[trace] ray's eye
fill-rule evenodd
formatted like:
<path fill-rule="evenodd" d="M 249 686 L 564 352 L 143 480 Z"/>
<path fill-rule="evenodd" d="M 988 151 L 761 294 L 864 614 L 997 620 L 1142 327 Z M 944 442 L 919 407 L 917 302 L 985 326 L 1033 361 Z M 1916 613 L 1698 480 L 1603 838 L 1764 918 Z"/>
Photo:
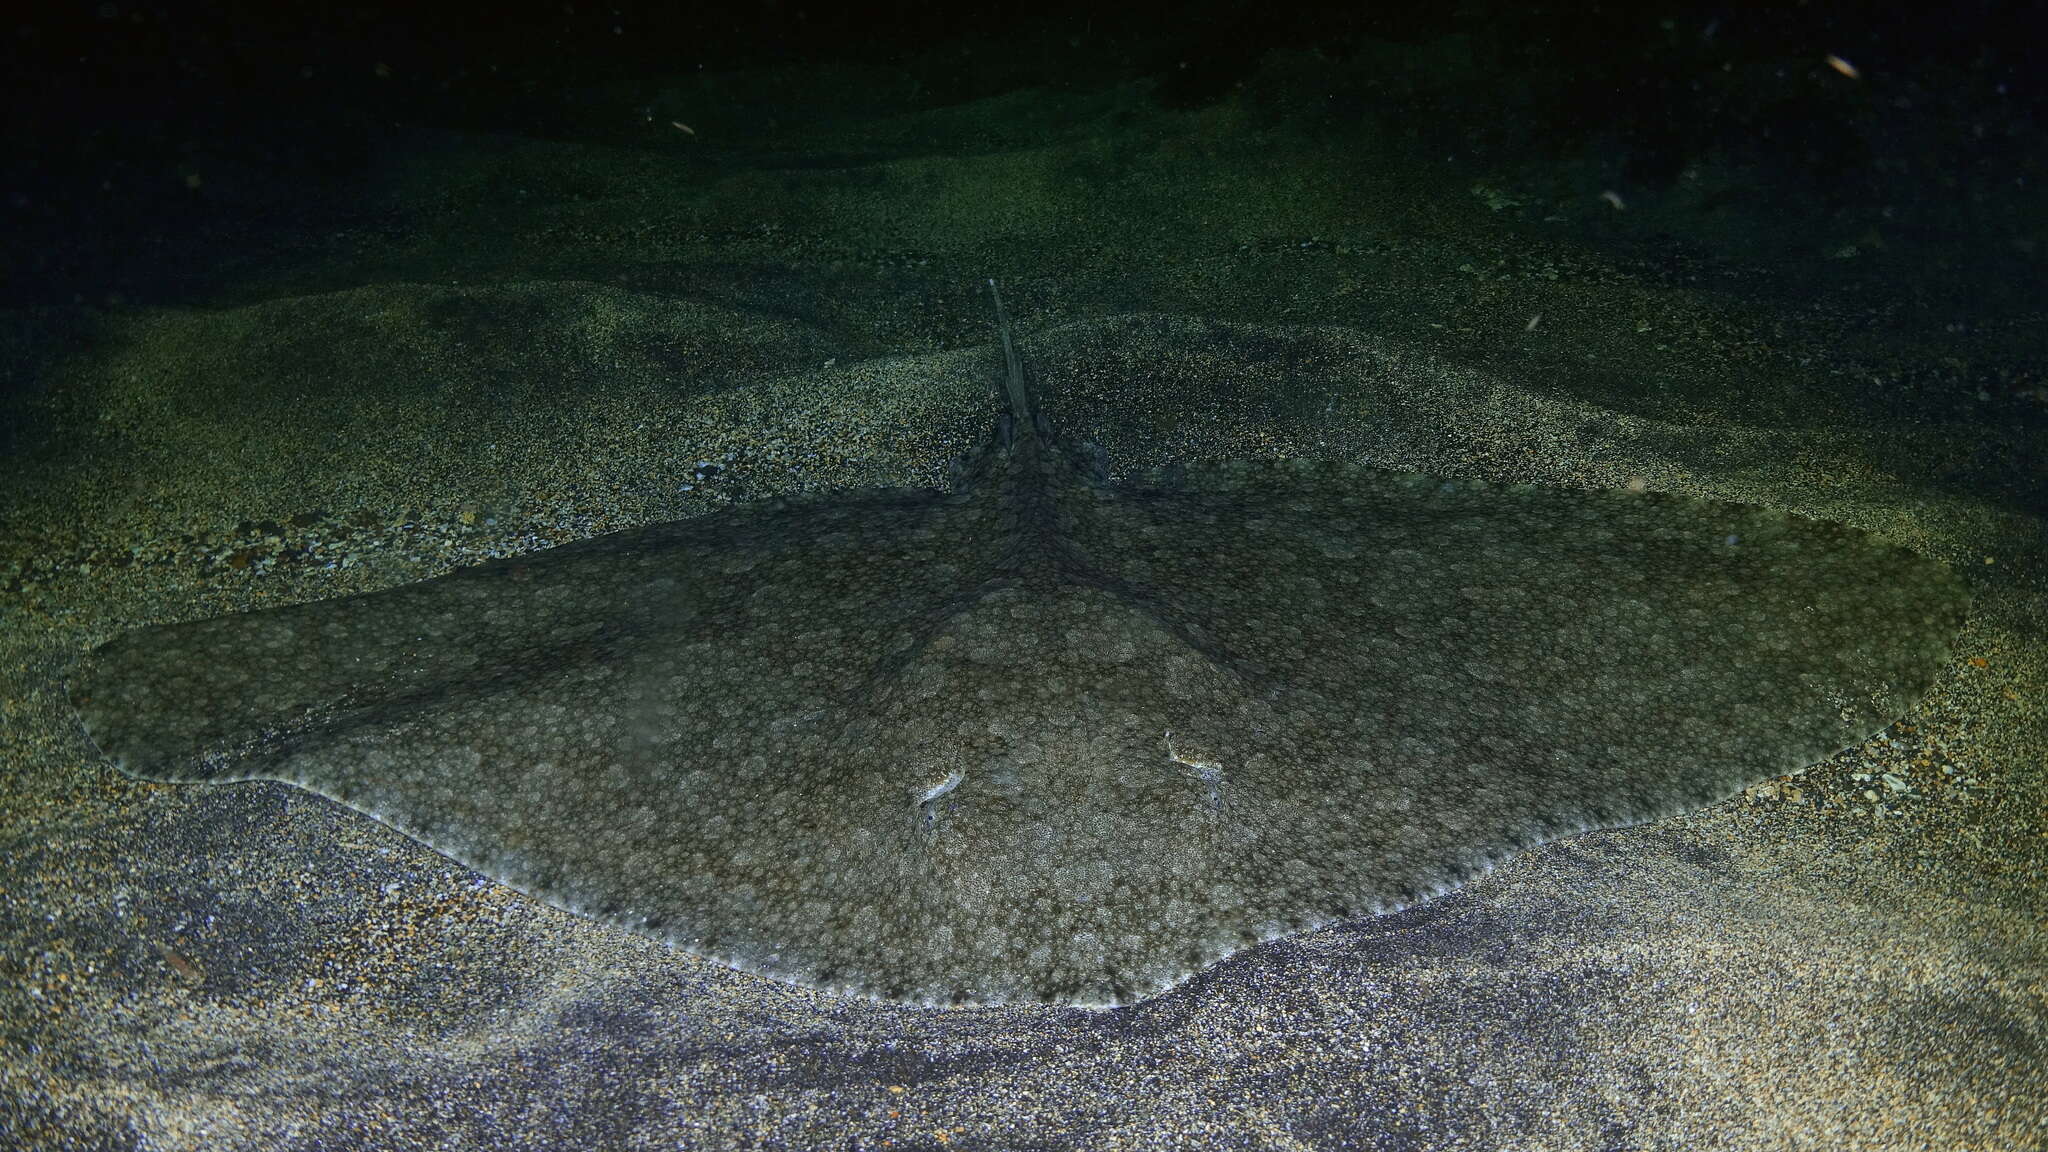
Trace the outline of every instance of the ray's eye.
<path fill-rule="evenodd" d="M 954 770 L 937 783 L 917 793 L 915 801 L 919 830 L 928 835 L 937 832 L 940 814 L 940 803 L 958 787 L 964 779 L 964 774 L 958 770 Z"/>

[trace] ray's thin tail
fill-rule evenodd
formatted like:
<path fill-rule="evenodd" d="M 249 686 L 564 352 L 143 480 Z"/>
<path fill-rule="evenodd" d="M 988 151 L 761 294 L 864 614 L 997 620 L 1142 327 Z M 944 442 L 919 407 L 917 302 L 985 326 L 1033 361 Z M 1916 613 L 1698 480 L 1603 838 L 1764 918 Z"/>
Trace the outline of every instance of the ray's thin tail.
<path fill-rule="evenodd" d="M 994 278 L 987 281 L 995 308 L 1005 363 L 1005 385 L 1008 409 L 1016 430 L 1020 433 L 1027 429 L 1048 440 L 1052 438 L 1050 425 L 1040 410 L 1027 381 L 1021 356 L 1017 349 L 1011 324 Z"/>
<path fill-rule="evenodd" d="M 1025 384 L 1021 358 L 1015 347 L 1011 325 L 994 279 L 990 277 L 988 284 L 996 313 L 1005 362 L 1007 394 L 1010 412 L 1018 424 L 1029 424 L 1034 416 L 1033 407 Z"/>

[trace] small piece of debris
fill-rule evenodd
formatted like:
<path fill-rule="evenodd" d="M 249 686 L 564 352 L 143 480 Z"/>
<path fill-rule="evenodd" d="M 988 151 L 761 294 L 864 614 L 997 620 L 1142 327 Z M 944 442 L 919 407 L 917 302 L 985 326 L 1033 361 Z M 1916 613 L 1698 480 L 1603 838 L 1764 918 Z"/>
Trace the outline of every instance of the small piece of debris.
<path fill-rule="evenodd" d="M 180 953 L 168 945 L 158 941 L 151 941 L 152 945 L 181 982 L 190 987 L 197 987 L 206 981 L 206 971 L 194 961 Z"/>

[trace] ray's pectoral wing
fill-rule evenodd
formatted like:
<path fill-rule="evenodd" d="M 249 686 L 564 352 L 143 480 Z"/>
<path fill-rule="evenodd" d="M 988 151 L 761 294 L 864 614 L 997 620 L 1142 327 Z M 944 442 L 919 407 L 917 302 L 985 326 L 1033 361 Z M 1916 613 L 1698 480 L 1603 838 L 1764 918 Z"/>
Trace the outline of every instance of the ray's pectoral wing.
<path fill-rule="evenodd" d="M 1263 686 L 1273 702 L 1275 734 L 1299 754 L 1238 787 L 1256 824 L 1258 805 L 1289 813 L 1287 843 L 1305 859 L 1356 860 L 1364 896 L 1388 902 L 1465 877 L 1480 862 L 1568 831 L 1648 820 L 1726 796 L 1749 783 L 1814 762 L 1892 722 L 1928 689 L 1962 620 L 1967 597 L 1946 567 L 1851 529 L 1762 508 L 1655 494 L 1494 487 L 1347 467 L 1234 466 L 1191 475 L 1184 485 L 1102 505 L 1075 530 L 1090 560 L 1155 604 L 1169 606 L 1223 661 Z"/>
<path fill-rule="evenodd" d="M 974 574 L 972 510 L 933 493 L 900 491 L 728 513 L 615 534 L 378 593 L 129 632 L 95 651 L 72 681 L 72 697 L 92 739 L 130 774 L 153 780 L 277 779 L 301 785 L 359 808 L 503 880 L 550 891 L 574 880 L 561 903 L 610 902 L 632 894 L 618 858 L 584 859 L 585 847 L 631 838 L 636 824 L 673 823 L 695 763 L 717 763 L 762 772 L 761 794 L 779 790 L 770 776 L 803 750 L 813 718 L 873 674 L 896 645 Z"/>

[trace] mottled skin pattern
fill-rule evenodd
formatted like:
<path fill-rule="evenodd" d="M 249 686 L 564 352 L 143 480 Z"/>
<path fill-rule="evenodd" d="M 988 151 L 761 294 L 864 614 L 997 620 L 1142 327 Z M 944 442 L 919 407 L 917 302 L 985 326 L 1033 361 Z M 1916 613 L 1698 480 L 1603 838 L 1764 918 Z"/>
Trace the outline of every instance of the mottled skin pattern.
<path fill-rule="evenodd" d="M 1201 467 L 1114 487 L 1093 450 L 1060 441 L 1037 409 L 1004 321 L 1007 409 L 952 491 L 874 490 L 757 505 L 611 535 L 370 595 L 130 632 L 97 650 L 73 682 L 73 699 L 92 738 L 131 775 L 162 781 L 285 780 L 352 806 L 519 890 L 736 966 L 807 985 L 903 1001 L 1122 1004 L 1169 987 L 1245 945 L 1340 918 L 1393 909 L 1462 883 L 1512 852 L 1583 829 L 1629 824 L 1693 808 L 1827 755 L 1882 728 L 1927 689 L 1966 608 L 1961 584 L 1942 566 L 1847 528 L 1761 508 L 1651 494 L 1498 487 L 1341 465 L 1292 462 Z"/>

